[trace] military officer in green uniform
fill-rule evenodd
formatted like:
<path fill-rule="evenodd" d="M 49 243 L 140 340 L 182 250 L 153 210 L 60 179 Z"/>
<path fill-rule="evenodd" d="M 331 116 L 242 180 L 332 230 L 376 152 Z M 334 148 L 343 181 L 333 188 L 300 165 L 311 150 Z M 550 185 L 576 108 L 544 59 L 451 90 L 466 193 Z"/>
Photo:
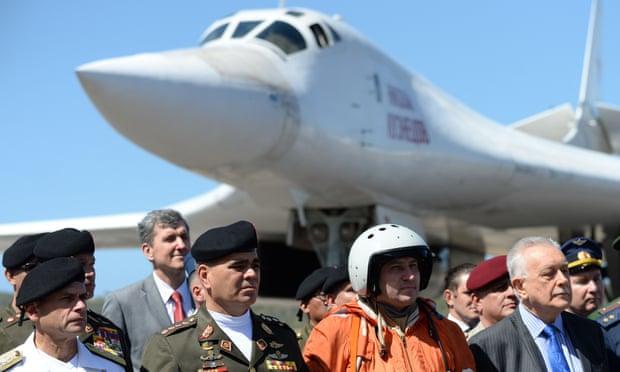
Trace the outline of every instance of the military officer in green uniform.
<path fill-rule="evenodd" d="M 300 301 L 297 317 L 299 321 L 303 321 L 303 328 L 297 334 L 299 346 L 302 351 L 309 336 L 314 326 L 324 318 L 328 314 L 329 308 L 327 300 L 327 296 L 322 289 L 326 281 L 335 269 L 331 267 L 323 267 L 315 270 L 302 281 L 297 290 L 295 298 Z M 306 316 L 304 320 L 304 313 Z"/>
<path fill-rule="evenodd" d="M 37 260 L 41 262 L 60 257 L 74 257 L 82 264 L 85 276 L 86 299 L 90 299 L 94 296 L 95 282 L 95 261 L 94 252 L 95 248 L 92 236 L 89 231 L 81 231 L 71 228 L 67 228 L 49 233 L 39 239 L 33 252 Z M 80 341 L 92 352 L 121 365 L 128 371 L 132 371 L 130 359 L 129 343 L 123 331 L 108 319 L 88 308 L 87 313 L 87 321 L 83 332 L 80 337 Z"/>
<path fill-rule="evenodd" d="M 27 273 L 35 266 L 36 262 L 33 251 L 37 241 L 43 234 L 22 236 L 18 239 L 8 248 L 5 251 L 2 258 L 2 263 L 5 269 L 5 276 L 8 282 L 13 286 L 14 292 L 11 304 L 6 308 L 0 310 L 0 354 L 12 349 L 17 346 L 23 343 L 33 330 L 33 323 L 27 318 L 24 319 L 21 325 L 19 324 L 20 312 L 15 303 L 16 299 L 16 295 L 21 286 L 23 280 Z"/>
<path fill-rule="evenodd" d="M 191 252 L 197 263 L 197 272 L 204 289 L 205 305 L 200 307 L 198 313 L 154 335 L 147 344 L 142 359 L 142 371 L 152 372 L 167 371 L 275 371 L 280 370 L 307 371 L 293 331 L 290 327 L 274 318 L 255 314 L 250 308 L 256 301 L 260 279 L 260 264 L 257 252 L 257 241 L 256 232 L 252 224 L 246 221 L 240 221 L 231 225 L 212 229 L 201 235 L 193 245 Z"/>
<path fill-rule="evenodd" d="M 620 296 L 611 301 L 606 305 L 590 315 L 590 319 L 596 320 L 601 325 L 605 331 L 604 334 L 606 346 L 611 352 L 609 356 L 611 369 L 616 371 L 620 370 Z M 612 247 L 617 250 L 620 250 L 620 236 L 612 242 Z"/>

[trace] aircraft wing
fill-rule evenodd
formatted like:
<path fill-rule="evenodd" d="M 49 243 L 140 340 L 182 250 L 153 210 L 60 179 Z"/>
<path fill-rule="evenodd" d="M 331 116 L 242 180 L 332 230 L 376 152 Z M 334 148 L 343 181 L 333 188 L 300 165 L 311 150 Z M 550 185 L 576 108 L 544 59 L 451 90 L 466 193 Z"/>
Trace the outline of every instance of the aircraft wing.
<path fill-rule="evenodd" d="M 247 193 L 226 184 L 222 184 L 209 192 L 165 207 L 174 209 L 180 212 L 188 221 L 192 238 L 195 239 L 210 227 L 225 225 L 243 218 L 255 223 L 261 237 L 271 239 L 284 240 L 286 231 L 288 211 L 269 206 L 257 205 Z M 88 230 L 93 234 L 97 248 L 107 248 L 138 247 L 137 223 L 146 215 L 147 211 L 142 212 L 78 218 L 61 219 L 19 223 L 0 224 L 0 249 L 5 249 L 18 238 L 23 235 L 56 230 L 67 227 Z"/>
<path fill-rule="evenodd" d="M 575 114 L 570 104 L 566 103 L 518 121 L 509 126 L 515 129 L 527 133 L 534 136 L 544 138 L 556 142 L 562 142 L 571 129 L 571 126 L 574 121 Z"/>

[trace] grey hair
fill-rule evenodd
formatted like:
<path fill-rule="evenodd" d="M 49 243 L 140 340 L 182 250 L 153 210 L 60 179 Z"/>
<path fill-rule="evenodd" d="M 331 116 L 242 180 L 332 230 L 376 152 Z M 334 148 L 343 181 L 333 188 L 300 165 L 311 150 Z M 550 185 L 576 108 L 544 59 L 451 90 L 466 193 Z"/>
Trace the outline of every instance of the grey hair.
<path fill-rule="evenodd" d="M 179 212 L 171 209 L 163 209 L 159 210 L 155 210 L 148 212 L 146 216 L 138 223 L 138 229 L 140 244 L 145 244 L 152 245 L 153 233 L 156 226 L 170 227 L 175 229 L 183 225 L 184 225 L 189 234 L 189 226 L 186 221 Z"/>
<path fill-rule="evenodd" d="M 516 277 L 526 277 L 524 252 L 527 249 L 534 246 L 547 246 L 560 249 L 559 244 L 552 239 L 543 237 L 525 237 L 516 242 L 509 251 L 507 255 L 507 263 L 509 274 L 511 280 Z"/>

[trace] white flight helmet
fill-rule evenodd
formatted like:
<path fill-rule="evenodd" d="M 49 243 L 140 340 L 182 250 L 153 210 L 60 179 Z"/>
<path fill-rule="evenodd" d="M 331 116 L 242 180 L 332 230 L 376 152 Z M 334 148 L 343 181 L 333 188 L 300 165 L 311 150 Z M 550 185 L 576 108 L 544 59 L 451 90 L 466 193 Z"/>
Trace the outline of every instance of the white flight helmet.
<path fill-rule="evenodd" d="M 353 289 L 361 296 L 365 297 L 379 294 L 378 282 L 380 265 L 386 260 L 401 257 L 415 257 L 418 261 L 418 265 L 420 273 L 420 290 L 426 289 L 432 270 L 432 259 L 433 255 L 425 241 L 416 233 L 408 228 L 394 224 L 382 224 L 370 228 L 363 232 L 354 242 L 349 253 L 348 266 L 349 275 Z"/>

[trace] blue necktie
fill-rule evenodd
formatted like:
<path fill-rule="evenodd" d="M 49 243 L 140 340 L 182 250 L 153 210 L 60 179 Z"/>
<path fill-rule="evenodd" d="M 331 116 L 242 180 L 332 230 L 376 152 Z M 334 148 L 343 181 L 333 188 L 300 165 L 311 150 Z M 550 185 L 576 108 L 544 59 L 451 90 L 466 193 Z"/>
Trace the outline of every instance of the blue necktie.
<path fill-rule="evenodd" d="M 548 355 L 549 363 L 551 367 L 551 372 L 570 372 L 568 364 L 564 356 L 558 337 L 558 334 L 561 332 L 553 325 L 547 325 L 542 332 L 544 337 L 548 340 L 548 349 L 547 351 Z"/>

